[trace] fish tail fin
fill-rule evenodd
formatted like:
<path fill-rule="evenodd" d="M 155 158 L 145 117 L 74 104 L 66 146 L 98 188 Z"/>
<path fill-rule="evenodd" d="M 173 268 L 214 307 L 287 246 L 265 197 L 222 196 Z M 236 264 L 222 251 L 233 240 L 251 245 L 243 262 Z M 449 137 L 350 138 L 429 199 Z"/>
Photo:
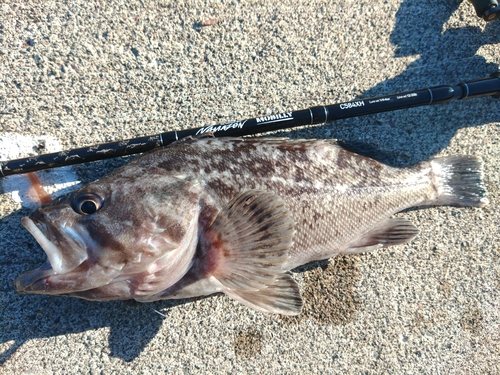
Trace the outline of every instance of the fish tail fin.
<path fill-rule="evenodd" d="M 486 206 L 489 202 L 486 196 L 487 194 L 483 181 L 483 162 L 479 157 L 471 156 L 450 156 L 437 158 L 430 161 L 432 172 L 432 179 L 438 195 L 436 200 L 428 203 L 431 205 L 438 205 L 459 206 L 482 207 Z"/>

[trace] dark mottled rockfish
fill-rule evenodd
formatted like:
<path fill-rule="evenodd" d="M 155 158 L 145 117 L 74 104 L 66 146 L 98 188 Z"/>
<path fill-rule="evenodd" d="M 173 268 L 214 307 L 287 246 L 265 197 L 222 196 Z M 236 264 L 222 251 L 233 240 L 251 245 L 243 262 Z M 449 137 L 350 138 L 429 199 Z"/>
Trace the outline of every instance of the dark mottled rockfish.
<path fill-rule="evenodd" d="M 73 296 L 93 300 L 134 299 L 142 301 L 192 297 L 222 292 L 252 308 L 267 312 L 293 315 L 301 312 L 302 302 L 297 284 L 286 271 L 306 263 L 348 253 L 357 253 L 408 242 L 419 231 L 405 218 L 391 218 L 393 214 L 410 207 L 419 206 L 450 205 L 482 207 L 488 203 L 481 179 L 481 162 L 477 157 L 458 156 L 433 159 L 408 168 L 394 168 L 346 150 L 330 140 L 242 139 L 206 138 L 183 141 L 144 155 L 105 177 L 36 210 L 22 221 L 47 254 L 48 262 L 39 268 L 24 274 L 14 282 L 17 292 Z"/>

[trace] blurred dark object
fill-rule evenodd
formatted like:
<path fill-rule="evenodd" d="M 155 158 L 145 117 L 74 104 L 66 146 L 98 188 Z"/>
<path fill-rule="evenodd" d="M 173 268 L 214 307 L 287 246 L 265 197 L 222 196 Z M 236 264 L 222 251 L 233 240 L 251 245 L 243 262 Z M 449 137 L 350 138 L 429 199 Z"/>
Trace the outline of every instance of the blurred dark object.
<path fill-rule="evenodd" d="M 473 5 L 475 9 L 478 16 L 488 22 L 496 19 L 500 18 L 500 8 L 497 0 L 469 0 Z"/>

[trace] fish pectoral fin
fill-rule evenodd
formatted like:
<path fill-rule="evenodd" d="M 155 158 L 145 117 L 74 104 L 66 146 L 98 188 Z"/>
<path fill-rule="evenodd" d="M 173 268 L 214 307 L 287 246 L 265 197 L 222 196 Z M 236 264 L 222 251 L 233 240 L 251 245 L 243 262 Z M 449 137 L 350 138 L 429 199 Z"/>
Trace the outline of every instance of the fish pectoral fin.
<path fill-rule="evenodd" d="M 406 243 L 413 239 L 420 231 L 409 220 L 402 218 L 390 218 L 385 220 L 384 220 L 371 230 L 347 246 L 347 248 L 340 253 L 345 254 L 354 254 L 373 250 L 394 245 L 397 245 Z"/>
<path fill-rule="evenodd" d="M 289 250 L 293 243 L 294 222 L 289 211 L 280 197 L 272 193 L 258 190 L 250 190 L 233 199 L 219 214 L 204 235 L 214 267 L 212 274 L 224 287 L 224 293 L 252 308 L 265 312 L 295 315 L 300 314 L 302 303 L 298 286 L 291 276 L 284 273 L 283 265 L 290 257 Z"/>

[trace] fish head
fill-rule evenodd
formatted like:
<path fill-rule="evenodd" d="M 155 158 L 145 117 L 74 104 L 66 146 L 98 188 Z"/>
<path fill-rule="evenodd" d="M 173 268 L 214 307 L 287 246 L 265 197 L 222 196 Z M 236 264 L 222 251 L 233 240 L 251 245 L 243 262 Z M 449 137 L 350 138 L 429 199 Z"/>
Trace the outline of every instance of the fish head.
<path fill-rule="evenodd" d="M 48 261 L 39 268 L 25 273 L 15 280 L 14 285 L 17 292 L 59 295 L 68 295 L 95 300 L 127 299 L 151 295 L 171 286 L 185 274 L 189 268 L 196 249 L 198 238 L 198 219 L 200 210 L 202 189 L 201 184 L 180 178 L 159 175 L 137 178 L 116 176 L 95 182 L 40 207 L 27 217 L 23 218 L 22 222 L 46 253 Z"/>

